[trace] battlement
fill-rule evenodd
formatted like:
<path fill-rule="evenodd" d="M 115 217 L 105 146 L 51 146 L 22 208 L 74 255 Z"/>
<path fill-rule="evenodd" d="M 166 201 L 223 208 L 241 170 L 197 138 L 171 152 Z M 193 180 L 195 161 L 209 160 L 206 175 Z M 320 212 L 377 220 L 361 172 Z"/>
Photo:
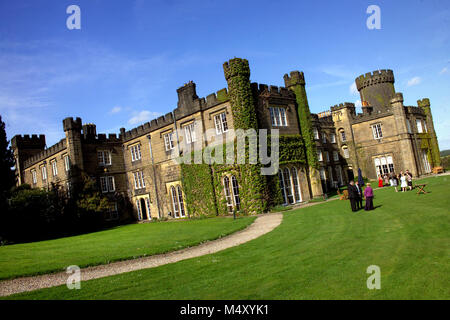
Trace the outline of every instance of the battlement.
<path fill-rule="evenodd" d="M 319 119 L 321 118 L 330 117 L 331 115 L 331 111 L 322 111 L 324 112 L 319 112 L 317 115 Z"/>
<path fill-rule="evenodd" d="M 248 60 L 239 58 L 234 58 L 223 64 L 224 74 L 227 81 L 231 78 L 237 76 L 243 76 L 249 78 L 250 76 L 250 69 Z"/>
<path fill-rule="evenodd" d="M 417 101 L 418 107 L 423 108 L 430 107 L 430 102 L 429 98 L 425 98 L 421 100 L 419 100 Z"/>
<path fill-rule="evenodd" d="M 396 93 L 395 93 L 394 97 L 390 99 L 390 104 L 399 103 L 403 103 L 404 99 L 403 98 L 403 94 L 399 92 L 398 92 Z"/>
<path fill-rule="evenodd" d="M 422 107 L 412 106 L 405 106 L 405 113 L 408 114 L 413 114 L 418 115 L 425 116 L 425 113 Z"/>
<path fill-rule="evenodd" d="M 121 128 L 121 133 L 120 137 L 125 141 L 128 141 L 149 133 L 163 127 L 174 123 L 173 113 L 168 113 L 164 115 L 143 124 L 138 127 L 131 130 L 127 131 L 123 128 Z"/>
<path fill-rule="evenodd" d="M 348 108 L 354 111 L 355 107 L 355 104 L 353 103 L 347 102 L 336 105 L 335 105 L 330 108 L 331 112 Z"/>
<path fill-rule="evenodd" d="M 46 144 L 46 142 L 45 135 L 15 135 L 11 140 L 11 145 L 13 149 L 44 149 Z"/>
<path fill-rule="evenodd" d="M 32 156 L 24 161 L 24 168 L 27 168 L 54 155 L 66 149 L 66 139 L 62 139 L 57 143 L 49 148 L 33 156 Z"/>
<path fill-rule="evenodd" d="M 381 83 L 395 83 L 395 80 L 393 71 L 389 69 L 385 69 L 381 70 L 377 70 L 371 73 L 367 73 L 356 78 L 355 81 L 358 91 L 368 86 Z"/>
<path fill-rule="evenodd" d="M 280 87 L 272 85 L 269 86 L 266 84 L 251 83 L 251 85 L 252 91 L 258 95 L 261 95 L 275 97 L 291 98 L 295 98 L 295 94 L 291 91 L 288 89 L 284 87 Z"/>
<path fill-rule="evenodd" d="M 65 133 L 66 131 L 75 130 L 81 130 L 82 128 L 82 122 L 81 118 L 77 117 L 74 121 L 74 117 L 70 117 L 63 120 L 63 126 Z"/>
<path fill-rule="evenodd" d="M 304 73 L 299 71 L 291 71 L 290 74 L 290 76 L 287 74 L 284 75 L 285 87 L 288 88 L 292 86 L 299 85 L 305 85 L 306 82 L 305 81 Z"/>

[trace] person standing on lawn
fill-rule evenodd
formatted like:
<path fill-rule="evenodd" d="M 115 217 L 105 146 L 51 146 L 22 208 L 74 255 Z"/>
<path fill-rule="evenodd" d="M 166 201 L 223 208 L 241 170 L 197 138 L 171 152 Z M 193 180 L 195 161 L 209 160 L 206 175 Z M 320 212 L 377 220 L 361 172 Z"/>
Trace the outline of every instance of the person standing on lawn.
<path fill-rule="evenodd" d="M 370 183 L 367 183 L 367 186 L 364 191 L 365 203 L 365 211 L 369 211 L 374 209 L 373 204 L 373 190 L 371 187 Z"/>
<path fill-rule="evenodd" d="M 348 187 L 348 195 L 350 202 L 352 211 L 355 212 L 357 211 L 356 200 L 358 196 L 357 190 L 354 184 L 354 183 L 353 179 L 349 184 Z"/>
<path fill-rule="evenodd" d="M 379 175 L 378 178 L 378 186 L 379 188 L 383 187 L 383 180 L 381 175 Z"/>
<path fill-rule="evenodd" d="M 410 170 L 406 170 L 406 174 L 407 184 L 411 192 L 412 188 L 412 174 L 408 171 Z"/>
<path fill-rule="evenodd" d="M 406 174 L 401 174 L 401 179 L 400 177 L 401 185 L 402 192 L 405 192 L 408 185 L 407 182 Z"/>
<path fill-rule="evenodd" d="M 356 182 L 355 183 L 355 187 L 357 191 L 357 196 L 356 200 L 357 208 L 358 210 L 363 208 L 362 202 L 363 196 L 363 191 L 358 181 Z"/>

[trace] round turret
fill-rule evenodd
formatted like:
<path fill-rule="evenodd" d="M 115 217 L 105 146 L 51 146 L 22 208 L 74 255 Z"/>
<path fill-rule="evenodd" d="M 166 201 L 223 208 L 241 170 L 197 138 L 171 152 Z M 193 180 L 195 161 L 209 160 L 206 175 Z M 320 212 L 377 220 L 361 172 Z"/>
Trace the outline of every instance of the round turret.
<path fill-rule="evenodd" d="M 394 75 L 392 70 L 378 70 L 371 73 L 367 73 L 364 75 L 362 75 L 355 79 L 356 86 L 359 92 L 361 97 L 361 101 L 365 101 L 377 111 L 383 111 L 389 105 L 390 101 L 395 95 L 395 90 L 394 86 L 395 80 Z"/>

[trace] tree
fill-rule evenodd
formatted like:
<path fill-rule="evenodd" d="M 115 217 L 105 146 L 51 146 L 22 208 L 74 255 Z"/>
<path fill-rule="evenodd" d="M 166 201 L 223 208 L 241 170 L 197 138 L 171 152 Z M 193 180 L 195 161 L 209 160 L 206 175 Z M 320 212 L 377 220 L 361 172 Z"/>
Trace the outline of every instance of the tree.
<path fill-rule="evenodd" d="M 0 190 L 1 196 L 6 198 L 6 193 L 8 193 L 15 183 L 14 178 L 14 172 L 12 168 L 15 164 L 13 153 L 9 145 L 9 140 L 8 142 L 5 128 L 5 124 L 2 120 L 1 114 L 0 117 Z"/>

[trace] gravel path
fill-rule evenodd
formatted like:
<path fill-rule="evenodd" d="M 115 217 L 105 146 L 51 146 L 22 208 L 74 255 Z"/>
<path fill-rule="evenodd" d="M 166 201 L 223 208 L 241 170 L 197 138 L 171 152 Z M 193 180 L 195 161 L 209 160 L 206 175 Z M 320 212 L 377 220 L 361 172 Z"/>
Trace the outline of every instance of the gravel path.
<path fill-rule="evenodd" d="M 274 214 L 267 214 L 259 216 L 250 226 L 243 230 L 226 237 L 204 243 L 200 245 L 173 252 L 142 258 L 111 263 L 112 264 L 102 265 L 81 269 L 81 281 L 85 281 L 148 268 L 153 268 L 159 266 L 205 255 L 217 252 L 232 247 L 236 246 L 257 238 L 271 231 L 281 224 L 283 215 L 279 213 Z M 18 293 L 52 287 L 66 284 L 69 274 L 63 272 L 58 273 L 36 276 L 19 278 L 0 282 L 0 296 L 6 296 Z"/>

